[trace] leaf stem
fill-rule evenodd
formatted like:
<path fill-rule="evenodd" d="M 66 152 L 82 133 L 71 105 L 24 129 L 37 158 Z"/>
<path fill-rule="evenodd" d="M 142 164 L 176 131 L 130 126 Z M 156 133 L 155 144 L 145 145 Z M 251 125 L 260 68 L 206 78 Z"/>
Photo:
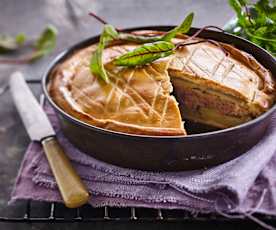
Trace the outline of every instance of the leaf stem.
<path fill-rule="evenodd" d="M 198 40 L 200 41 L 187 42 L 183 42 L 177 43 L 175 48 L 174 49 L 176 50 L 181 47 L 184 46 L 192 45 L 200 43 L 206 42 L 206 40 Z"/>
<path fill-rule="evenodd" d="M 247 5 L 243 6 L 245 7 L 245 11 L 247 18 L 248 16 L 248 21 L 249 21 L 251 25 L 253 25 L 252 18 L 251 19 L 251 14 Z"/>
<path fill-rule="evenodd" d="M 95 13 L 91 11 L 90 10 L 89 15 L 95 18 L 96 20 L 105 25 L 108 24 L 110 24 L 101 17 L 95 14 Z M 116 27 L 114 28 L 118 31 L 122 31 L 122 30 Z"/>
<path fill-rule="evenodd" d="M 224 52 L 226 56 L 229 56 L 229 52 L 218 42 L 214 40 L 208 39 L 207 38 L 207 42 L 208 42 L 218 47 Z"/>
<path fill-rule="evenodd" d="M 263 41 L 268 42 L 272 42 L 276 43 L 276 39 L 270 39 L 263 37 L 257 36 L 251 33 L 248 29 L 244 29 L 245 33 L 249 36 Z"/>
<path fill-rule="evenodd" d="M 225 31 L 219 27 L 211 25 L 207 25 L 209 26 L 205 26 L 200 29 L 188 39 L 194 39 L 196 37 L 202 32 L 209 28 L 211 28 L 219 30 L 219 31 L 224 33 Z"/>
<path fill-rule="evenodd" d="M 0 59 L 0 64 L 27 64 L 28 62 L 29 61 L 24 59 L 18 58 L 14 59 Z"/>
<path fill-rule="evenodd" d="M 0 64 L 26 64 L 32 61 L 33 59 L 34 53 L 36 52 L 32 52 L 32 53 L 24 55 L 18 58 L 0 58 Z"/>
<path fill-rule="evenodd" d="M 175 48 L 173 49 L 175 50 L 179 48 L 179 47 L 191 45 L 205 42 L 208 42 L 220 48 L 225 54 L 227 57 L 229 54 L 229 52 L 224 48 L 223 48 L 219 42 L 209 39 L 204 39 L 200 40 L 192 42 L 183 42 L 177 43 Z"/>
<path fill-rule="evenodd" d="M 203 42 L 208 42 L 220 48 L 225 54 L 227 57 L 229 54 L 229 52 L 223 48 L 223 47 L 219 42 L 209 39 L 202 39 L 202 40 L 194 42 L 188 43 L 183 42 L 176 45 L 176 47 L 178 47 L 182 46 L 195 44 Z M 225 32 L 224 30 L 219 27 L 211 25 L 210 25 L 203 27 L 200 29 L 194 34 L 187 39 L 189 41 L 196 38 L 199 34 L 209 28 L 217 29 L 218 30 L 223 33 Z"/>

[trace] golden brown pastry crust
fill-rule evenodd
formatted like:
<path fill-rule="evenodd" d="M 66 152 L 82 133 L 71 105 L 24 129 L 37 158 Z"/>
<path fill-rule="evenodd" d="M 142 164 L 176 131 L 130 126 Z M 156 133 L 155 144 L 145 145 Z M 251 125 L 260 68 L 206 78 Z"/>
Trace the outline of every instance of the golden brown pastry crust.
<path fill-rule="evenodd" d="M 91 75 L 88 67 L 91 54 L 95 48 L 95 44 L 74 54 L 63 63 L 58 65 L 52 73 L 49 88 L 50 94 L 53 99 L 64 111 L 85 122 L 106 129 L 128 133 L 146 135 L 181 135 L 186 134 L 175 98 L 170 95 L 172 88 L 169 77 L 173 79 L 189 81 L 196 84 L 204 91 L 212 90 L 233 98 L 243 104 L 252 116 L 257 116 L 271 107 L 275 99 L 275 83 L 269 71 L 267 70 L 250 55 L 228 44 L 220 43 L 229 54 L 227 58 L 221 49 L 211 43 L 205 42 L 178 49 L 175 55 L 170 58 L 162 59 L 150 65 L 136 68 L 127 68 L 115 67 L 109 62 L 119 55 L 137 47 L 137 44 L 116 42 L 104 51 L 104 60 L 111 79 L 111 85 L 107 85 Z M 136 33 L 147 35 L 163 34 L 163 32 L 151 31 L 137 31 Z M 176 43 L 185 41 L 189 36 L 182 35 L 172 41 Z M 244 112 L 247 116 L 240 120 L 248 120 L 248 114 Z M 122 95 L 126 102 L 122 104 Z M 222 124 L 217 126 L 223 128 Z"/>
<path fill-rule="evenodd" d="M 219 91 L 223 93 L 240 99 L 246 102 L 258 114 L 270 108 L 275 99 L 275 87 L 273 79 L 270 72 L 263 67 L 250 55 L 238 50 L 232 46 L 225 44 L 221 44 L 229 53 L 231 55 L 226 56 L 224 52 L 214 45 L 207 42 L 194 45 L 188 46 L 178 51 L 169 68 L 169 73 L 171 77 L 176 77 L 185 79 L 196 83 L 206 89 L 211 89 Z"/>
<path fill-rule="evenodd" d="M 127 50 L 137 47 L 131 44 L 128 45 L 119 45 L 105 49 L 104 53 L 105 67 L 108 72 L 111 83 L 107 84 L 98 78 L 92 75 L 89 68 L 89 59 L 96 45 L 91 46 L 78 52 L 61 64 L 57 66 L 52 74 L 51 83 L 49 87 L 50 95 L 54 100 L 64 111 L 85 122 L 106 129 L 120 132 L 145 135 L 186 135 L 178 106 L 174 97 L 170 95 L 172 88 L 167 70 L 170 58 L 163 59 L 146 66 L 134 68 L 127 68 L 115 67 L 109 61 Z"/>

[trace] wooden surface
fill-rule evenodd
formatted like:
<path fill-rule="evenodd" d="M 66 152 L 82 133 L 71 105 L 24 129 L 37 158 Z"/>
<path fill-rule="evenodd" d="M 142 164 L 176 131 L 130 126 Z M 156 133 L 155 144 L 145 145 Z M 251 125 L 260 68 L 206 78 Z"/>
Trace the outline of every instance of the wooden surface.
<path fill-rule="evenodd" d="M 65 0 L 0 0 L 0 32 L 3 33 L 15 34 L 19 32 L 24 32 L 31 37 L 36 36 L 47 24 L 51 23 L 58 27 L 59 31 L 58 42 L 57 48 L 52 55 L 37 62 L 35 64 L 18 66 L 0 65 L 0 87 L 4 86 L 8 80 L 10 73 L 16 69 L 24 72 L 27 79 L 40 79 L 48 63 L 60 52 L 76 42 L 99 33 L 102 25 L 87 15 L 87 11 L 91 10 L 100 15 L 112 24 L 120 28 L 155 24 L 162 25 L 176 24 L 180 23 L 187 13 L 193 11 L 195 12 L 195 18 L 193 26 L 215 25 L 221 26 L 232 17 L 233 13 L 229 7 L 226 0 L 79 0 L 75 0 L 76 4 L 75 8 L 78 20 L 76 23 L 72 22 Z M 29 142 L 29 139 L 12 102 L 10 93 L 8 91 L 0 97 L 0 200 L 0 215 L 18 215 L 23 212 L 20 206 L 16 209 L 11 209 L 7 207 L 7 203 L 11 190 L 25 150 Z M 73 224 L 69 225 L 56 224 L 58 225 L 36 224 L 32 225 L 24 224 L 17 225 L 0 223 L 0 229 L 10 230 L 13 229 L 39 229 L 43 230 L 58 229 L 130 229 L 190 229 L 191 226 L 186 223 L 171 224 L 127 224 L 123 223 L 117 224 L 108 223 L 104 224 L 99 223 L 87 225 Z M 40 87 L 36 85 L 33 89 L 37 96 L 41 93 Z M 222 229 L 222 225 L 216 225 L 211 229 Z M 200 228 L 200 224 L 196 225 L 192 225 L 193 229 Z"/>

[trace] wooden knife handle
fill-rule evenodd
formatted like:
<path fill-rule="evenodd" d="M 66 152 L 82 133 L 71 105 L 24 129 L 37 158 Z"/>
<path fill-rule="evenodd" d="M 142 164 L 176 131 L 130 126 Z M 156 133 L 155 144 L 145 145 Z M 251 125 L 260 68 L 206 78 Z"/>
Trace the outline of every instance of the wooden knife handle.
<path fill-rule="evenodd" d="M 63 150 L 55 137 L 50 137 L 45 139 L 41 142 L 44 150 L 46 154 L 49 164 L 55 178 L 62 197 L 66 206 L 69 208 L 75 208 L 79 207 L 88 202 L 89 197 L 89 193 L 87 189 L 74 169 L 68 158 L 65 154 Z"/>

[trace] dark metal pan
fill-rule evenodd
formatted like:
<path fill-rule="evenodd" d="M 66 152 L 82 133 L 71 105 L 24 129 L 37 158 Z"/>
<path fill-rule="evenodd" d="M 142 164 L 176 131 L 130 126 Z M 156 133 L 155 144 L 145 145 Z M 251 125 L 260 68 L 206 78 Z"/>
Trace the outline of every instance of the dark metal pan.
<path fill-rule="evenodd" d="M 253 120 L 238 126 L 222 130 L 208 131 L 200 126 L 195 124 L 188 124 L 195 133 L 187 136 L 167 137 L 148 136 L 127 134 L 123 133 L 105 130 L 85 123 L 69 115 L 56 105 L 49 95 L 47 90 L 47 86 L 51 72 L 55 66 L 63 61 L 76 51 L 97 42 L 100 36 L 95 36 L 79 43 L 75 45 L 59 55 L 52 63 L 43 77 L 42 84 L 44 93 L 50 104 L 56 111 L 60 120 L 64 134 L 75 146 L 84 152 L 100 160 L 119 166 L 143 170 L 162 171 L 170 171 L 189 170 L 210 167 L 233 159 L 245 152 L 258 142 L 262 137 L 270 123 L 272 116 L 276 109 L 275 104 L 270 110 Z M 276 76 L 276 62 L 274 58 L 263 49 L 255 45 L 248 41 L 226 33 L 211 31 L 203 31 L 200 36 L 232 44 L 236 47 L 251 54 L 264 66 L 271 71 L 274 76 Z M 145 30 L 155 30 L 166 31 L 172 28 L 172 26 L 151 26 L 149 27 L 143 27 L 127 29 L 126 31 Z M 194 33 L 199 29 L 191 28 L 190 34 Z"/>

